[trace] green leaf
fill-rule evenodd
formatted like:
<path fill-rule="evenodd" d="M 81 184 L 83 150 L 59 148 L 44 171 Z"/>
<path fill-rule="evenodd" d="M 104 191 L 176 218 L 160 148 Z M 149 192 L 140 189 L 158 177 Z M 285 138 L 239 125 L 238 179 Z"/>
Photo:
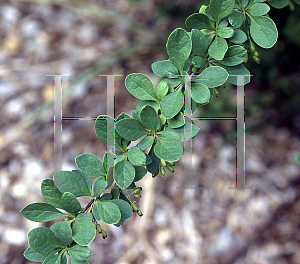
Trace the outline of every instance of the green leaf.
<path fill-rule="evenodd" d="M 196 13 L 191 15 L 187 18 L 185 23 L 187 28 L 192 29 L 196 29 L 200 30 L 205 29 L 209 29 L 213 30 L 212 26 L 211 26 L 209 17 L 205 14 L 201 13 Z"/>
<path fill-rule="evenodd" d="M 106 189 L 110 187 L 114 181 L 114 174 L 113 176 L 114 172 L 114 167 L 109 167 L 106 179 L 107 183 L 107 185 Z"/>
<path fill-rule="evenodd" d="M 194 66 L 201 69 L 201 70 L 205 68 L 204 67 L 206 66 L 206 61 L 203 57 L 199 56 L 194 56 L 192 61 Z"/>
<path fill-rule="evenodd" d="M 119 199 L 114 199 L 109 202 L 111 202 L 117 205 L 119 209 L 121 214 L 121 219 L 119 220 L 124 220 L 128 219 L 132 217 L 132 211 L 131 207 L 129 203 L 123 200 Z"/>
<path fill-rule="evenodd" d="M 209 6 L 203 5 L 202 5 L 199 10 L 199 13 L 204 14 L 212 21 L 210 21 L 210 24 L 211 24 L 214 29 L 215 25 L 212 25 L 214 23 L 211 23 L 212 22 L 216 21 L 215 20 L 210 11 L 208 7 Z"/>
<path fill-rule="evenodd" d="M 184 142 L 186 140 L 186 141 L 190 139 L 191 139 L 191 135 L 186 135 L 186 139 L 185 139 L 184 126 L 180 128 L 173 129 L 169 127 L 166 130 L 166 131 L 170 131 L 176 133 L 180 138 L 180 142 Z M 193 137 L 199 132 L 200 128 L 199 129 L 196 125 L 192 124 L 192 137 Z"/>
<path fill-rule="evenodd" d="M 215 96 L 214 88 L 209 88 L 210 94 L 210 98 L 208 102 L 204 103 L 198 103 L 198 105 L 202 106 L 208 104 L 210 101 L 211 103 L 211 99 L 212 101 L 214 94 Z"/>
<path fill-rule="evenodd" d="M 174 88 L 178 86 L 180 83 L 181 85 L 181 78 L 175 79 L 170 79 L 166 78 L 161 81 L 163 81 L 167 83 L 169 87 L 170 88 Z"/>
<path fill-rule="evenodd" d="M 74 258 L 71 256 L 70 255 L 71 264 L 87 264 L 89 263 L 85 260 L 78 260 Z"/>
<path fill-rule="evenodd" d="M 108 201 L 104 201 L 96 200 L 93 207 L 93 215 L 95 216 L 96 220 L 102 220 L 104 223 L 109 224 L 115 224 L 119 222 L 121 218 L 121 213 L 117 205 L 112 202 Z"/>
<path fill-rule="evenodd" d="M 98 177 L 94 183 L 93 188 L 93 189 L 95 197 L 96 197 L 100 196 L 102 192 L 106 189 L 107 185 L 107 183 L 105 179 L 106 178 L 100 177 L 99 178 Z"/>
<path fill-rule="evenodd" d="M 270 48 L 276 43 L 278 36 L 278 34 L 276 26 L 274 22 L 269 18 L 264 16 L 260 17 L 255 17 L 249 16 L 251 21 L 250 33 L 252 38 L 255 43 L 264 48 Z"/>
<path fill-rule="evenodd" d="M 178 90 L 173 93 L 169 94 L 161 101 L 160 106 L 162 114 L 168 119 L 169 119 L 175 116 L 181 109 L 184 103 L 184 97 L 181 91 L 181 88 L 178 89 Z"/>
<path fill-rule="evenodd" d="M 156 90 L 156 93 L 159 100 L 160 101 L 167 95 L 168 91 L 169 88 L 167 83 L 162 81 L 162 82 L 159 83 Z"/>
<path fill-rule="evenodd" d="M 118 227 L 122 225 L 125 221 L 126 220 L 121 219 L 117 224 L 113 224 Z M 134 184 L 134 183 L 133 182 L 133 184 Z"/>
<path fill-rule="evenodd" d="M 247 7 L 249 3 L 249 0 L 243 0 L 239 1 L 241 2 L 243 8 Z"/>
<path fill-rule="evenodd" d="M 146 158 L 146 165 L 148 165 L 152 163 L 152 161 L 151 157 L 147 154 L 145 152 Z"/>
<path fill-rule="evenodd" d="M 148 105 L 152 107 L 153 107 L 157 112 L 159 108 L 159 103 L 155 102 L 156 101 L 143 100 L 141 101 L 137 104 L 136 109 L 140 111 L 145 105 Z"/>
<path fill-rule="evenodd" d="M 226 66 L 235 66 L 244 62 L 247 57 L 247 50 L 242 47 L 239 45 L 235 45 L 230 47 L 229 48 L 223 60 L 222 60 L 218 62 Z"/>
<path fill-rule="evenodd" d="M 150 147 L 153 143 L 154 142 L 154 138 L 153 135 L 149 135 L 151 136 L 147 136 L 140 141 L 138 145 L 138 146 L 141 150 L 145 150 Z"/>
<path fill-rule="evenodd" d="M 90 244 L 92 242 L 96 235 L 96 230 L 94 225 L 91 221 L 91 217 L 90 216 L 86 214 L 81 213 L 77 215 L 75 222 L 73 226 L 72 231 L 73 240 L 78 244 L 82 246 L 86 246 Z"/>
<path fill-rule="evenodd" d="M 155 155 L 161 159 L 163 159 L 166 161 L 173 162 L 179 160 L 183 153 L 183 148 L 180 142 L 179 143 L 180 138 L 176 133 L 169 131 L 163 131 L 161 134 L 157 135 L 157 142 L 154 147 L 154 151 Z"/>
<path fill-rule="evenodd" d="M 162 61 L 155 62 L 150 66 L 152 67 L 152 71 L 157 75 L 161 77 L 170 78 L 178 78 L 178 70 L 171 60 L 164 60 Z"/>
<path fill-rule="evenodd" d="M 150 106 L 146 105 L 140 111 L 140 120 L 143 126 L 150 130 L 150 131 L 155 132 L 156 130 L 156 124 L 158 115 L 157 114 L 154 108 Z"/>
<path fill-rule="evenodd" d="M 65 249 L 64 249 L 60 252 L 58 253 L 61 254 L 61 264 L 67 264 L 67 253 Z"/>
<path fill-rule="evenodd" d="M 196 102 L 201 104 L 205 104 L 205 103 L 209 102 L 210 98 L 210 92 L 207 86 L 201 83 L 192 83 L 192 99 Z"/>
<path fill-rule="evenodd" d="M 113 199 L 112 198 L 112 194 L 110 193 L 106 193 L 104 194 L 100 197 L 100 201 L 109 200 Z"/>
<path fill-rule="evenodd" d="M 148 171 L 153 174 L 154 174 L 158 173 L 160 165 L 160 159 L 155 155 L 154 150 L 155 143 L 154 143 L 151 148 L 148 154 L 151 159 L 152 159 L 152 162 L 146 166 Z"/>
<path fill-rule="evenodd" d="M 91 221 L 92 219 L 90 218 L 92 217 L 84 213 L 81 213 L 77 215 L 75 220 L 80 221 Z"/>
<path fill-rule="evenodd" d="M 119 134 L 125 139 L 129 141 L 134 141 L 138 139 L 144 135 L 148 134 L 148 132 L 145 128 L 140 122 L 135 119 L 131 118 L 126 118 L 116 122 L 115 126 Z"/>
<path fill-rule="evenodd" d="M 195 55 L 199 55 L 203 57 L 206 57 L 208 49 L 209 43 L 204 33 L 197 29 L 193 29 L 191 32 L 192 40 L 192 50 Z"/>
<path fill-rule="evenodd" d="M 132 165 L 136 166 L 145 165 L 146 161 L 146 157 L 145 155 L 138 147 L 134 146 L 128 150 L 127 155 L 128 159 Z"/>
<path fill-rule="evenodd" d="M 115 167 L 114 178 L 117 185 L 121 187 L 126 188 L 131 184 L 134 179 L 135 175 L 135 170 L 133 165 L 127 161 L 126 160 L 122 162 L 117 163 Z"/>
<path fill-rule="evenodd" d="M 161 116 L 157 116 L 156 128 L 155 129 L 156 131 L 160 129 L 158 128 L 160 128 L 162 123 L 161 122 L 161 118 L 159 117 L 163 116 L 161 113 Z"/>
<path fill-rule="evenodd" d="M 114 159 L 111 154 L 110 154 L 106 152 L 105 153 L 103 157 L 103 166 L 106 171 L 107 171 L 109 167 L 114 166 Z"/>
<path fill-rule="evenodd" d="M 179 70 L 181 74 L 183 72 L 183 68 L 186 62 L 190 55 L 192 47 L 192 43 L 191 39 L 189 35 L 185 30 L 181 28 L 176 28 L 170 35 L 167 41 L 166 48 L 167 48 L 167 52 L 170 58 L 170 59 Z"/>
<path fill-rule="evenodd" d="M 117 117 L 116 122 L 125 118 L 131 118 L 131 116 L 124 112 L 123 112 Z"/>
<path fill-rule="evenodd" d="M 250 82 L 250 73 L 244 66 L 240 64 L 240 65 L 230 67 L 226 66 L 221 66 L 229 73 L 227 74 L 232 75 L 228 77 L 228 82 L 233 83 L 231 84 L 237 85 L 237 77 L 233 76 L 234 75 L 248 75 L 244 77 L 244 84 L 246 84 Z"/>
<path fill-rule="evenodd" d="M 138 110 L 133 110 L 131 113 L 132 117 L 140 122 L 140 111 Z M 150 101 L 153 102 L 155 101 Z"/>
<path fill-rule="evenodd" d="M 243 31 L 239 29 L 234 29 L 234 33 L 233 37 L 232 37 L 229 39 L 232 43 L 237 44 L 243 43 L 247 40 L 247 36 L 244 31 Z"/>
<path fill-rule="evenodd" d="M 122 156 L 118 156 L 114 161 L 114 166 L 118 163 L 127 159 L 127 156 L 125 155 L 120 155 Z"/>
<path fill-rule="evenodd" d="M 85 260 L 89 258 L 92 254 L 92 252 L 90 248 L 86 246 L 81 246 L 74 243 L 69 248 L 68 246 L 68 251 L 71 257 L 72 256 L 74 259 L 79 260 Z"/>
<path fill-rule="evenodd" d="M 54 252 L 57 252 L 63 248 L 63 247 L 59 239 L 55 236 L 54 232 L 49 229 L 45 227 L 37 227 L 39 228 L 32 229 L 28 234 L 28 240 L 29 244 L 33 251 L 34 251 L 42 255 L 48 255 Z"/>
<path fill-rule="evenodd" d="M 65 249 L 60 252 L 61 256 L 61 264 L 67 264 L 67 253 Z"/>
<path fill-rule="evenodd" d="M 57 255 L 48 256 L 44 261 L 43 264 L 62 264 L 62 256 L 61 254 L 57 254 Z"/>
<path fill-rule="evenodd" d="M 215 36 L 215 38 L 211 45 L 210 46 L 208 50 L 209 55 L 213 58 L 218 60 L 222 60 L 224 58 L 226 51 L 227 53 L 228 47 L 227 42 L 225 39 L 218 36 Z"/>
<path fill-rule="evenodd" d="M 82 171 L 88 175 L 92 177 L 105 176 L 106 174 L 105 170 L 104 170 L 102 161 L 101 160 L 98 156 L 88 153 L 85 153 L 80 155 L 75 158 L 75 162 L 78 168 Z"/>
<path fill-rule="evenodd" d="M 185 85 L 186 76 L 190 76 L 188 75 L 190 74 L 186 71 L 183 71 L 183 72 L 182 76 L 183 74 L 182 79 L 182 83 L 181 81 L 182 85 Z M 189 78 L 190 77 L 188 77 L 188 78 Z M 180 87 L 180 89 L 181 89 L 181 88 Z"/>
<path fill-rule="evenodd" d="M 115 199 L 119 199 L 120 195 L 120 189 L 115 187 L 111 189 L 111 194 L 113 197 L 111 198 Z"/>
<path fill-rule="evenodd" d="M 107 137 L 107 134 L 112 135 L 110 134 L 114 134 L 114 130 L 113 123 L 114 125 L 114 120 L 112 117 L 105 115 L 99 115 L 96 120 L 94 126 L 96 135 L 99 140 L 104 143 L 112 146 L 114 145 L 114 141 L 112 137 L 112 140 L 107 141 L 107 139 L 111 139 Z M 107 125 L 108 123 L 108 127 Z M 108 132 L 107 130 L 108 128 Z"/>
<path fill-rule="evenodd" d="M 111 151 L 116 155 L 120 155 L 124 154 L 126 149 L 124 146 L 121 148 L 116 145 L 115 146 L 115 151 L 112 147 Z M 121 139 L 123 140 L 120 142 L 127 141 L 125 139 Z M 125 150 L 123 149 L 125 148 Z M 109 150 L 110 152 L 110 149 Z"/>
<path fill-rule="evenodd" d="M 191 101 L 191 105 L 192 115 L 195 111 L 197 106 L 197 104 L 192 98 Z"/>
<path fill-rule="evenodd" d="M 125 188 L 128 189 L 132 189 L 136 188 L 136 186 L 134 182 L 133 182 L 127 187 Z M 120 219 L 120 221 L 121 221 L 121 220 Z"/>
<path fill-rule="evenodd" d="M 234 34 L 234 29 L 231 27 L 226 27 L 222 28 L 217 29 L 217 31 L 216 32 L 219 37 L 224 38 L 231 38 Z"/>
<path fill-rule="evenodd" d="M 268 3 L 275 8 L 280 9 L 286 7 L 284 6 L 288 6 L 290 0 L 271 0 L 273 1 L 269 1 Z"/>
<path fill-rule="evenodd" d="M 212 15 L 217 23 L 218 24 L 221 19 L 226 17 L 227 16 L 232 12 L 234 5 L 235 0 L 210 0 L 209 8 Z"/>
<path fill-rule="evenodd" d="M 129 203 L 130 204 L 131 204 L 131 200 L 129 199 L 128 199 L 127 195 L 126 195 L 122 192 L 120 192 L 120 198 L 118 199 L 121 199 Z"/>
<path fill-rule="evenodd" d="M 72 230 L 69 223 L 66 221 L 60 221 L 53 224 L 50 229 L 55 235 L 62 243 L 63 246 L 68 246 L 72 241 Z"/>
<path fill-rule="evenodd" d="M 127 89 L 132 95 L 141 100 L 152 100 L 156 101 L 157 99 L 152 82 L 146 75 L 139 73 L 134 73 L 129 75 L 128 75 L 125 80 L 125 85 Z"/>
<path fill-rule="evenodd" d="M 218 29 L 226 28 L 228 25 L 228 20 L 226 19 L 222 19 L 219 24 L 218 27 Z"/>
<path fill-rule="evenodd" d="M 49 256 L 47 255 L 42 255 L 34 251 L 33 251 L 31 247 L 28 247 L 24 252 L 24 254 L 23 254 L 26 259 L 30 261 L 37 262 L 42 262 Z"/>
<path fill-rule="evenodd" d="M 68 212 L 73 216 L 75 216 L 81 208 L 81 206 L 79 202 L 76 197 L 72 193 L 68 192 L 65 192 L 62 197 L 61 202 L 63 209 Z"/>
<path fill-rule="evenodd" d="M 51 179 L 45 179 L 42 181 L 41 188 L 41 192 L 45 200 L 50 204 L 57 208 L 62 208 L 60 201 L 61 201 L 62 194 L 59 190 L 55 185 L 53 180 Z"/>
<path fill-rule="evenodd" d="M 171 119 L 167 119 L 168 125 L 172 128 L 177 128 L 183 126 L 185 122 L 183 113 L 180 111 L 179 113 L 172 118 Z"/>
<path fill-rule="evenodd" d="M 216 66 L 213 66 L 206 68 L 201 74 L 194 78 L 192 78 L 192 82 L 202 83 L 203 84 L 210 88 L 213 88 L 221 85 L 226 81 L 228 77 L 228 73 L 222 67 Z"/>
<path fill-rule="evenodd" d="M 233 11 L 230 15 L 228 19 L 230 24 L 234 27 L 236 28 L 240 28 L 242 25 L 244 20 L 244 16 L 243 16 L 242 12 L 235 10 L 233 10 Z"/>
<path fill-rule="evenodd" d="M 69 192 L 73 194 L 77 197 L 84 196 L 91 196 L 92 198 L 92 184 L 90 179 L 85 173 L 78 170 L 73 170 L 71 171 L 64 171 L 58 172 L 53 175 L 54 182 L 56 186 L 58 186 L 59 189 L 62 193 Z"/>
<path fill-rule="evenodd" d="M 135 184 L 135 182 L 133 182 L 127 187 L 125 188 L 128 189 L 133 189 L 137 187 Z M 120 221 L 121 221 L 121 220 L 120 219 Z"/>
<path fill-rule="evenodd" d="M 191 64 L 192 66 L 192 61 L 191 57 L 189 57 L 185 64 L 183 68 L 183 72 L 182 73 L 184 76 L 185 72 L 188 72 L 190 68 Z M 190 31 L 189 34 L 188 32 L 189 36 L 191 36 Z M 192 46 L 192 43 L 191 44 Z"/>
<path fill-rule="evenodd" d="M 134 166 L 135 170 L 135 177 L 133 181 L 134 182 L 141 180 L 146 174 L 147 173 L 147 169 L 143 168 L 145 167 L 139 166 Z"/>
<path fill-rule="evenodd" d="M 54 207 L 47 203 L 39 202 L 37 203 L 32 203 L 27 205 L 20 211 L 23 216 L 28 219 L 32 221 L 39 222 L 47 222 L 55 219 L 59 217 L 65 216 L 67 215 L 59 211 Z"/>
<path fill-rule="evenodd" d="M 61 264 L 67 264 L 67 253 L 65 249 L 64 249 L 60 252 L 59 253 L 61 256 Z"/>
<path fill-rule="evenodd" d="M 251 16 L 262 16 L 268 13 L 270 9 L 269 5 L 268 5 L 264 3 L 256 3 L 251 6 L 250 7 L 247 11 Z"/>
<path fill-rule="evenodd" d="M 61 250 L 58 254 L 62 255 L 61 256 L 61 264 L 67 264 L 68 260 L 67 257 L 67 253 L 65 249 Z"/>
<path fill-rule="evenodd" d="M 295 159 L 298 164 L 300 165 L 300 152 L 299 152 Z"/>

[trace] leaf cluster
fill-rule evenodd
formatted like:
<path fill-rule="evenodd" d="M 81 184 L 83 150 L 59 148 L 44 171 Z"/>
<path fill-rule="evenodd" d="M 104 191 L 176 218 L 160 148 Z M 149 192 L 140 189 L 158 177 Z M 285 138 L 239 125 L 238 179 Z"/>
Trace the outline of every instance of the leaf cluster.
<path fill-rule="evenodd" d="M 80 170 L 66 171 L 58 172 L 54 174 L 53 179 L 44 179 L 41 185 L 41 191 L 44 198 L 47 202 L 39 202 L 30 204 L 24 207 L 21 211 L 22 215 L 31 221 L 40 222 L 47 222 L 64 216 L 64 220 L 59 221 L 52 225 L 50 229 L 43 227 L 39 227 L 32 230 L 28 233 L 29 248 L 24 252 L 24 256 L 30 261 L 48 263 L 66 263 L 67 259 L 67 252 L 70 257 L 71 263 L 87 263 L 86 261 L 91 255 L 91 251 L 88 245 L 92 242 L 96 235 L 97 230 L 105 237 L 98 221 L 102 220 L 105 224 L 113 224 L 119 227 L 124 221 L 132 216 L 132 212 L 130 204 L 130 200 L 120 188 L 112 189 L 110 193 L 103 193 L 104 190 L 108 188 L 109 176 L 109 172 L 111 167 L 107 170 L 100 159 L 94 155 L 86 153 L 81 155 L 76 158 L 76 163 Z M 83 209 L 77 197 L 88 196 L 92 198 L 90 203 Z M 99 175 L 93 185 L 89 176 L 96 174 Z"/>
<path fill-rule="evenodd" d="M 254 43 L 263 48 L 270 48 L 276 43 L 278 35 L 275 23 L 268 15 L 270 8 L 268 4 L 276 8 L 281 8 L 289 4 L 289 1 L 241 0 L 211 0 L 208 6 L 202 5 L 199 12 L 188 17 L 185 23 L 190 32 L 182 28 L 175 29 L 169 36 L 166 46 L 168 59 L 152 63 L 152 69 L 155 74 L 163 78 L 156 88 L 146 75 L 139 73 L 129 74 L 125 80 L 126 89 L 140 101 L 130 115 L 123 113 L 116 118 L 105 115 L 98 116 L 95 122 L 95 134 L 100 141 L 112 147 L 104 155 L 102 159 L 90 153 L 81 154 L 75 160 L 78 170 L 56 172 L 51 179 L 45 179 L 41 185 L 41 193 L 46 201 L 29 204 L 21 210 L 22 215 L 31 221 L 47 222 L 61 217 L 65 218 L 53 224 L 51 228 L 39 227 L 32 230 L 28 233 L 29 246 L 23 254 L 29 261 L 48 263 L 66 263 L 68 254 L 72 264 L 83 263 L 92 255 L 88 246 L 99 232 L 105 239 L 106 233 L 100 226 L 100 221 L 119 227 L 136 212 L 140 217 L 142 213 L 132 199 L 132 195 L 140 197 L 141 188 L 136 185 L 149 171 L 155 177 L 160 171 L 163 176 L 165 172 L 164 166 L 173 173 L 174 162 L 180 159 L 183 153 L 182 143 L 196 136 L 200 129 L 192 122 L 190 128 L 185 127 L 186 106 L 185 93 L 191 93 L 190 109 L 194 112 L 197 105 L 204 105 L 211 101 L 217 87 L 222 86 L 226 81 L 237 85 L 236 75 L 245 75 L 244 84 L 250 82 L 250 74 L 244 65 L 249 53 L 253 53 L 258 61 Z M 87 196 L 92 200 L 82 209 L 78 197 Z M 126 191 L 133 189 L 132 193 L 128 195 Z M 90 177 L 96 178 L 93 185 Z M 299 5 L 300 0 L 293 0 Z"/>

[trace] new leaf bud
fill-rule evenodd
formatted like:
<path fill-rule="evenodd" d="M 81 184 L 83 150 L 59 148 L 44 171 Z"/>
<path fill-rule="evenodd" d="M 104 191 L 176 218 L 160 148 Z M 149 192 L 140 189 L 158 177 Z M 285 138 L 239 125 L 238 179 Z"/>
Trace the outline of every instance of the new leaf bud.
<path fill-rule="evenodd" d="M 165 169 L 162 167 L 160 167 L 160 171 L 163 177 L 165 174 Z"/>
<path fill-rule="evenodd" d="M 289 7 L 290 11 L 294 12 L 293 11 L 295 10 L 295 6 L 293 2 L 291 0 L 289 3 Z"/>
<path fill-rule="evenodd" d="M 143 189 L 140 187 L 136 187 L 133 191 L 133 193 L 138 193 Z"/>
<path fill-rule="evenodd" d="M 165 167 L 166 165 L 166 161 L 162 159 L 161 160 L 161 165 Z"/>
<path fill-rule="evenodd" d="M 141 216 L 143 215 L 142 211 L 139 209 L 137 212 L 138 215 Z"/>
<path fill-rule="evenodd" d="M 172 167 L 169 163 L 167 166 L 167 168 L 168 170 L 173 173 L 174 171 L 173 165 Z"/>
<path fill-rule="evenodd" d="M 138 206 L 133 202 L 131 205 L 131 206 L 133 210 L 134 211 L 136 211 L 134 212 L 138 211 Z"/>
<path fill-rule="evenodd" d="M 96 225 L 96 228 L 100 235 L 101 232 L 102 234 L 102 230 L 100 225 Z"/>
<path fill-rule="evenodd" d="M 260 59 L 258 57 L 254 56 L 253 55 L 253 60 L 258 64 L 260 64 Z"/>
<path fill-rule="evenodd" d="M 252 42 L 250 42 L 249 45 L 249 49 L 251 52 L 255 52 L 255 44 Z"/>
<path fill-rule="evenodd" d="M 102 232 L 101 231 L 103 239 L 105 239 L 107 236 L 107 234 L 103 229 Z"/>

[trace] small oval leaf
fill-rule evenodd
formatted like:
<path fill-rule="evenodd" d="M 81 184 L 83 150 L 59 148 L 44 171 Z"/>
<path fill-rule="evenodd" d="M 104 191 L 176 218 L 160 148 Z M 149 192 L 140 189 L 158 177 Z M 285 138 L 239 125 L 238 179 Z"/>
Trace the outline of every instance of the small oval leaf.
<path fill-rule="evenodd" d="M 169 119 L 175 116 L 181 109 L 184 103 L 184 97 L 181 91 L 181 88 L 178 89 L 178 90 L 173 93 L 169 94 L 163 98 L 160 105 L 162 114 L 166 117 L 165 118 Z"/>
<path fill-rule="evenodd" d="M 125 80 L 125 85 L 127 89 L 132 95 L 141 100 L 152 100 L 156 101 L 157 99 L 152 82 L 146 75 L 139 73 L 134 73 L 129 75 L 128 75 Z"/>
<path fill-rule="evenodd" d="M 23 216 L 28 219 L 32 221 L 39 222 L 47 222 L 63 216 L 67 216 L 67 214 L 63 213 L 58 210 L 53 206 L 47 203 L 41 202 L 37 202 L 39 203 L 33 203 L 29 204 L 26 206 L 20 211 Z"/>

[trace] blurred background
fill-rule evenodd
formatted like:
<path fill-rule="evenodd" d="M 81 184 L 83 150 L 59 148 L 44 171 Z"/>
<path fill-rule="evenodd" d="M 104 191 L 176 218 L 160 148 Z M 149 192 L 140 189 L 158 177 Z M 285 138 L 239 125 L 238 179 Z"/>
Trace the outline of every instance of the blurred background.
<path fill-rule="evenodd" d="M 235 183 L 235 154 L 236 122 L 231 120 L 215 121 L 198 121 L 200 131 L 193 141 L 193 189 L 184 189 L 183 161 L 176 162 L 174 174 L 167 172 L 165 177 L 146 175 L 139 185 L 143 187 L 138 203 L 144 214 L 141 218 L 135 215 L 120 227 L 102 225 L 109 237 L 105 240 L 99 235 L 90 246 L 94 254 L 88 261 L 92 264 L 158 264 L 162 263 L 215 264 L 300 264 L 300 166 L 295 163 L 295 158 L 300 149 L 300 9 L 298 5 L 292 14 L 288 7 L 278 10 L 272 8 L 269 14 L 278 27 L 279 35 L 278 43 L 270 50 L 257 49 L 262 63 L 258 66 L 250 58 L 246 66 L 253 76 L 250 84 L 245 86 L 246 140 L 246 186 L 255 190 L 229 190 Z M 63 79 L 63 117 L 95 117 L 106 112 L 106 79 L 98 74 L 113 74 L 124 75 L 115 78 L 115 117 L 124 112 L 130 114 L 138 102 L 125 88 L 124 79 L 129 73 L 138 72 L 148 75 L 156 85 L 160 80 L 151 70 L 151 63 L 167 58 L 165 44 L 168 36 L 177 27 L 185 28 L 184 20 L 209 1 L 189 0 L 157 0 L 131 1 L 127 0 L 61 1 L 53 0 L 9 1 L 1 0 L 0 7 L 0 109 L 2 115 L 0 126 L 0 264 L 29 264 L 22 254 L 28 246 L 26 234 L 32 229 L 39 226 L 50 227 L 54 222 L 39 224 L 23 218 L 19 211 L 29 203 L 43 201 L 40 191 L 41 181 L 54 175 L 53 108 L 54 79 L 46 74 L 71 74 Z M 63 170 L 75 169 L 75 157 L 83 153 L 92 153 L 102 158 L 106 146 L 96 138 L 94 131 L 94 120 L 85 120 L 63 120 Z M 235 116 L 236 98 L 236 87 L 227 84 L 225 89 L 219 89 L 220 95 L 209 104 L 197 109 L 197 117 L 222 117 Z M 87 204 L 86 200 L 81 198 L 82 205 Z"/>

